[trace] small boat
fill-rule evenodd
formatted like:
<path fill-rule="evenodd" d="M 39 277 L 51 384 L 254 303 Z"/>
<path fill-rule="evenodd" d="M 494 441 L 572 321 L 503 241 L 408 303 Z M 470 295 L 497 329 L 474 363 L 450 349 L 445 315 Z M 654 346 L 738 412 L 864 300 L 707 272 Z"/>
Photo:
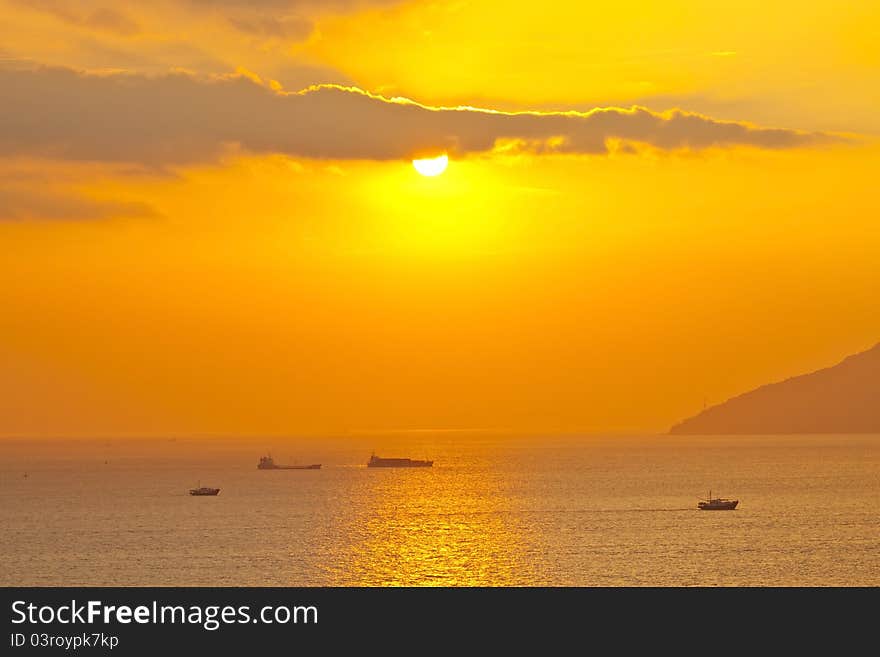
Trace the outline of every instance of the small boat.
<path fill-rule="evenodd" d="M 372 454 L 370 459 L 367 464 L 368 467 L 432 467 L 434 461 L 428 460 L 415 460 L 407 458 L 382 458 Z"/>
<path fill-rule="evenodd" d="M 199 486 L 188 491 L 191 496 L 215 496 L 219 494 L 220 490 L 219 488 L 203 487 Z"/>
<path fill-rule="evenodd" d="M 734 510 L 738 504 L 738 500 L 732 500 L 724 498 L 713 498 L 710 489 L 708 499 L 698 502 L 698 508 L 701 510 Z"/>
<path fill-rule="evenodd" d="M 316 470 L 321 468 L 321 464 L 295 465 L 284 465 L 276 464 L 270 454 L 260 458 L 257 468 L 261 470 Z"/>

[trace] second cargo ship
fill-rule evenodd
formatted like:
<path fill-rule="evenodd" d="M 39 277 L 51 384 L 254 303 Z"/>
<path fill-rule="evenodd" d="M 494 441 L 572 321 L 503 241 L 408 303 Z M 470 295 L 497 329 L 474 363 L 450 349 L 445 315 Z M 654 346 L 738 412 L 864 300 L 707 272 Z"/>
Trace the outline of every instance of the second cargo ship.
<path fill-rule="evenodd" d="M 368 467 L 430 467 L 434 464 L 432 460 L 417 460 L 406 458 L 385 458 L 379 457 L 373 454 L 367 464 Z"/>
<path fill-rule="evenodd" d="M 262 470 L 315 470 L 321 468 L 321 464 L 297 465 L 284 465 L 276 464 L 271 455 L 260 457 L 260 460 L 256 468 Z"/>

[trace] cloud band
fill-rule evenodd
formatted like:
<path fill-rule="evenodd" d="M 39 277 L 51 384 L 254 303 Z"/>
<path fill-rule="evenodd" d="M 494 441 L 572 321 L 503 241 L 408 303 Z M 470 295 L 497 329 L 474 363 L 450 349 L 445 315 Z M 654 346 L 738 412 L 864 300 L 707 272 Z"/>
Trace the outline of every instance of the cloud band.
<path fill-rule="evenodd" d="M 203 80 L 183 73 L 154 77 L 132 74 L 86 74 L 62 68 L 0 69 L 0 155 L 27 155 L 68 159 L 165 165 L 209 161 L 218 157 L 228 143 L 256 153 L 280 153 L 306 158 L 386 160 L 407 158 L 442 150 L 458 156 L 490 151 L 502 142 L 538 153 L 602 154 L 611 140 L 645 144 L 661 149 L 696 149 L 742 145 L 773 149 L 790 148 L 840 140 L 832 135 L 754 126 L 744 122 L 721 121 L 680 110 L 659 113 L 643 108 L 601 108 L 586 112 L 529 112 L 509 113 L 471 108 L 434 108 L 403 99 L 386 99 L 349 86 L 321 85 L 298 92 L 279 91 L 241 74 Z"/>

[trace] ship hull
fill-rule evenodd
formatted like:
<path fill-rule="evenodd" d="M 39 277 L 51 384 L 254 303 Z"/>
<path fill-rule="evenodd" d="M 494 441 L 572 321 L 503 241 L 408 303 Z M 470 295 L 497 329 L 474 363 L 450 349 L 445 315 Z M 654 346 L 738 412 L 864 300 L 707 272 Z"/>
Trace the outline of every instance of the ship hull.
<path fill-rule="evenodd" d="M 308 465 L 277 465 L 269 467 L 265 466 L 257 466 L 258 469 L 263 470 L 316 470 L 321 468 L 321 464 L 312 464 Z"/>
<path fill-rule="evenodd" d="M 719 503 L 699 503 L 697 507 L 701 510 L 719 511 L 726 510 L 735 510 L 738 503 L 735 499 L 734 501 Z"/>
<path fill-rule="evenodd" d="M 434 461 L 395 461 L 389 460 L 387 461 L 374 461 L 368 462 L 367 466 L 374 468 L 417 468 L 432 467 Z"/>

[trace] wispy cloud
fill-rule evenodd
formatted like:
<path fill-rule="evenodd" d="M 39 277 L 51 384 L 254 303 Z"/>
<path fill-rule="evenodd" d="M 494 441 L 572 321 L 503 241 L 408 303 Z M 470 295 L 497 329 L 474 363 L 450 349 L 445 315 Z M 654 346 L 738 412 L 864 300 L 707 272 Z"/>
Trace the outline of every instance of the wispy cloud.
<path fill-rule="evenodd" d="M 0 221 L 18 221 L 33 220 L 50 221 L 73 220 L 93 220 L 113 218 L 146 218 L 159 216 L 156 210 L 146 203 L 135 201 L 99 200 L 72 193 L 55 191 L 38 190 L 8 186 L 0 188 Z"/>
<path fill-rule="evenodd" d="M 26 8 L 48 14 L 67 24 L 115 34 L 125 36 L 132 36 L 140 33 L 141 29 L 137 22 L 131 18 L 124 12 L 110 6 L 102 5 L 96 6 L 92 3 L 71 2 L 70 0 L 14 0 L 15 3 Z"/>
<path fill-rule="evenodd" d="M 394 5 L 401 0 L 180 0 L 169 4 L 178 11 L 183 11 L 192 21 L 208 18 L 224 18 L 233 28 L 253 36 L 298 41 L 305 39 L 313 30 L 313 18 L 319 14 L 352 12 L 367 6 Z M 148 14 L 161 17 L 169 7 L 158 3 L 150 3 L 146 8 L 143 3 L 105 0 L 9 0 L 16 6 L 49 15 L 66 24 L 114 34 L 118 36 L 133 36 L 141 33 L 141 26 L 130 15 L 148 8 Z"/>

